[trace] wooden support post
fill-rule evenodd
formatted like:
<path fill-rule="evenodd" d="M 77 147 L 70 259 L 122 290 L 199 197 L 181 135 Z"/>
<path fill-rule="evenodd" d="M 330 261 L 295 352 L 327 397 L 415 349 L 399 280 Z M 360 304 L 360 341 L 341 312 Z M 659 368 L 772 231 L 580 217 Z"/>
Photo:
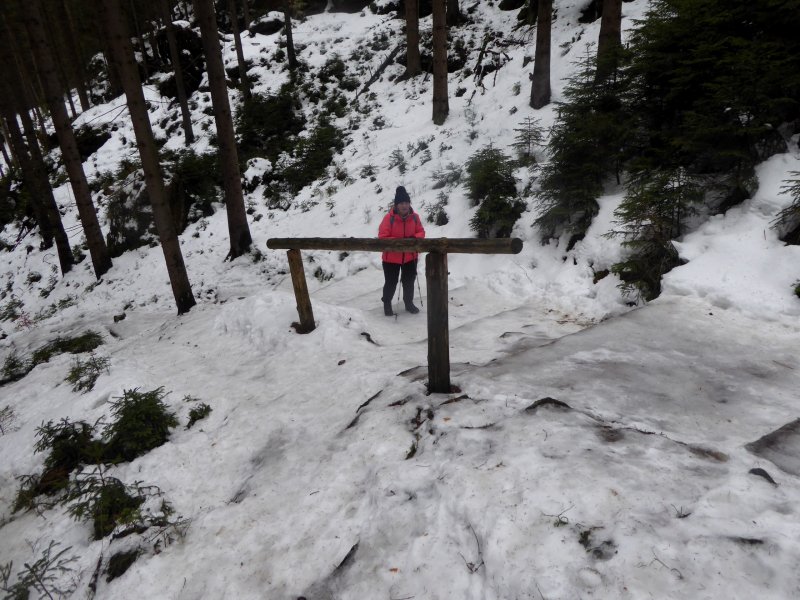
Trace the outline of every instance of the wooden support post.
<path fill-rule="evenodd" d="M 429 391 L 435 393 L 447 393 L 451 392 L 450 375 L 449 347 L 448 304 L 448 282 L 447 253 L 431 252 L 426 256 L 427 307 L 428 329 L 428 357 Z"/>
<path fill-rule="evenodd" d="M 300 319 L 299 324 L 295 324 L 295 328 L 298 333 L 309 333 L 315 329 L 315 322 L 312 307 L 308 290 L 300 251 L 295 249 L 290 249 L 287 253 L 290 270 L 297 304 L 297 308 Z"/>

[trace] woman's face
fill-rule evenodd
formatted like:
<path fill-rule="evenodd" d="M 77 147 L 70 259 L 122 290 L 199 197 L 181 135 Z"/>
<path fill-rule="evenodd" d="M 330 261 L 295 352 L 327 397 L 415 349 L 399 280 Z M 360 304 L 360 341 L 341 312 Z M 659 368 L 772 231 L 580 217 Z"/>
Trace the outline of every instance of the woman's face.
<path fill-rule="evenodd" d="M 399 214 L 403 217 L 407 216 L 410 212 L 411 209 L 410 202 L 401 202 L 396 205 L 398 214 Z"/>

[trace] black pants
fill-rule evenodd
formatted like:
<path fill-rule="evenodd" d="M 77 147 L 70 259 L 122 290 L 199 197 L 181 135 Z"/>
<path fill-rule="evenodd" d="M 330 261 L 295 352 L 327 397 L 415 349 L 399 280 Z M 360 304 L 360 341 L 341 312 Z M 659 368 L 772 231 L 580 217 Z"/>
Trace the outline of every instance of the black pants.
<path fill-rule="evenodd" d="M 382 262 L 385 280 L 382 299 L 384 303 L 391 303 L 397 286 L 398 276 L 401 276 L 403 292 L 403 299 L 406 306 L 413 303 L 414 291 L 414 284 L 417 272 L 417 259 L 400 265 L 395 263 Z"/>

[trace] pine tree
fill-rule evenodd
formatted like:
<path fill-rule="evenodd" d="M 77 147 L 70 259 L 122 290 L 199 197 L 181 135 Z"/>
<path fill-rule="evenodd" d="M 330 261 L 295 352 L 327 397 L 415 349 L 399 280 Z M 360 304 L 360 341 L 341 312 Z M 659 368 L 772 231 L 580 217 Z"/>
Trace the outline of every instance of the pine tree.
<path fill-rule="evenodd" d="M 187 147 L 194 142 L 194 135 L 191 123 L 191 116 L 189 110 L 182 68 L 180 58 L 171 12 L 169 5 L 169 0 L 158 0 L 159 2 L 169 47 L 170 57 L 176 84 L 176 91 L 182 117 L 182 124 L 184 131 L 184 142 Z"/>
<path fill-rule="evenodd" d="M 792 178 L 787 179 L 781 189 L 782 192 L 792 197 L 792 203 L 780 212 L 773 223 L 773 227 L 777 229 L 781 240 L 788 244 L 796 245 L 800 245 L 800 170 L 791 172 Z"/>
<path fill-rule="evenodd" d="M 164 187 L 159 161 L 158 150 L 152 130 L 132 46 L 125 22 L 120 0 L 102 0 L 104 23 L 107 30 L 113 56 L 120 74 L 145 176 L 145 183 L 153 211 L 153 216 L 167 267 L 167 271 L 179 314 L 189 311 L 195 303 L 185 266 L 175 225 Z"/>
<path fill-rule="evenodd" d="M 238 64 L 238 71 L 240 83 L 240 89 L 245 100 L 249 99 L 251 95 L 250 85 L 247 73 L 247 66 L 244 58 L 239 25 L 238 20 L 238 13 L 236 0 L 228 0 L 228 8 L 230 15 Z"/>
<path fill-rule="evenodd" d="M 44 83 L 47 102 L 60 145 L 64 162 L 70 181 L 89 249 L 96 277 L 100 279 L 112 266 L 112 261 L 102 234 L 73 131 L 70 124 L 62 98 L 55 66 L 45 31 L 42 13 L 41 0 L 31 0 L 26 5 L 27 18 L 26 23 L 36 56 L 36 62 Z"/>
<path fill-rule="evenodd" d="M 230 242 L 229 259 L 234 259 L 248 251 L 252 243 L 252 239 L 245 210 L 234 130 L 223 65 L 213 4 L 213 0 L 193 0 L 195 11 L 201 31 L 201 36 L 205 52 L 209 83 L 218 139 L 221 167 L 223 175 Z"/>
<path fill-rule="evenodd" d="M 433 122 L 437 125 L 443 124 L 449 112 L 448 87 L 447 56 L 446 0 L 433 0 L 433 13 L 432 17 L 433 37 Z"/>
<path fill-rule="evenodd" d="M 540 205 L 540 215 L 535 222 L 546 237 L 557 237 L 566 232 L 579 236 L 585 233 L 598 209 L 597 198 L 602 194 L 604 183 L 613 174 L 619 181 L 624 160 L 624 152 L 629 131 L 629 119 L 624 100 L 625 83 L 622 78 L 595 81 L 596 59 L 588 53 L 580 64 L 576 75 L 569 79 L 564 91 L 565 102 L 559 104 L 557 118 L 552 130 L 548 150 L 550 161 L 544 164 L 540 179 L 540 189 L 536 195 Z"/>
<path fill-rule="evenodd" d="M 660 295 L 662 275 L 681 263 L 672 241 L 685 233 L 687 218 L 695 212 L 696 207 L 703 199 L 702 187 L 686 173 L 685 169 L 679 168 L 675 170 L 653 170 L 639 173 L 627 183 L 625 199 L 614 213 L 620 229 L 612 231 L 610 235 L 624 237 L 623 245 L 631 252 L 624 261 L 613 265 L 612 271 L 620 276 L 624 283 L 623 288 L 629 291 L 635 289 L 648 301 Z"/>
<path fill-rule="evenodd" d="M 543 143 L 545 138 L 545 133 L 539 119 L 530 117 L 526 117 L 519 127 L 514 129 L 517 134 L 514 142 L 512 146 L 516 151 L 521 163 L 527 165 L 535 164 L 535 149 Z"/>
<path fill-rule="evenodd" d="M 407 48 L 406 57 L 406 70 L 405 77 L 413 77 L 421 73 L 421 62 L 419 46 L 419 28 L 418 5 L 418 0 L 405 0 L 405 7 L 406 35 L 406 44 Z"/>

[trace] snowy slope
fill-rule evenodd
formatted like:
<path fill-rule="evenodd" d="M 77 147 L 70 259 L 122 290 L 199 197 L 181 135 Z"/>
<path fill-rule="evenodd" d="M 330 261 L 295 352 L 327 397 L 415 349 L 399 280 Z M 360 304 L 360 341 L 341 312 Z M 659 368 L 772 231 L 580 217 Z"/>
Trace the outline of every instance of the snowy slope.
<path fill-rule="evenodd" d="M 349 184 L 327 180 L 300 192 L 308 210 L 266 211 L 258 189 L 248 197 L 265 217 L 249 224 L 263 261 L 246 256 L 225 264 L 227 228 L 223 209 L 182 235 L 183 253 L 199 305 L 177 318 L 159 248 L 142 248 L 115 259 L 113 268 L 97 286 L 86 262 L 42 297 L 54 256 L 37 250 L 10 252 L 2 283 L 32 318 L 60 300 L 69 305 L 38 321 L 1 322 L 0 357 L 32 351 L 53 338 L 94 329 L 106 339 L 96 352 L 111 362 L 91 392 L 79 394 L 63 381 L 74 357 L 59 355 L 17 382 L 0 387 L 0 407 L 12 411 L 0 437 L 0 565 L 14 560 L 14 574 L 53 539 L 77 558 L 61 581 L 85 598 L 99 561 L 104 567 L 112 553 L 139 543 L 147 550 L 118 580 L 96 580 L 96 597 L 365 599 L 680 598 L 790 598 L 800 596 L 798 516 L 800 481 L 790 458 L 777 465 L 744 447 L 797 418 L 799 302 L 790 289 L 798 274 L 798 248 L 783 246 L 767 226 L 789 199 L 779 193 L 780 181 L 800 164 L 797 147 L 762 164 L 756 197 L 705 224 L 679 242 L 688 263 L 667 275 L 661 299 L 631 311 L 611 275 L 593 284 L 594 272 L 607 268 L 621 255 L 617 240 L 607 240 L 619 192 L 601 199 L 601 212 L 584 240 L 568 255 L 562 246 L 538 244 L 533 206 L 514 229 L 526 246 L 517 256 L 450 256 L 451 377 L 461 393 L 426 396 L 426 327 L 424 314 L 386 319 L 379 302 L 382 280 L 379 255 L 315 252 L 307 271 L 318 329 L 301 337 L 289 327 L 297 317 L 284 254 L 264 248 L 269 236 L 373 236 L 397 184 L 407 186 L 416 208 L 437 199 L 430 175 L 450 163 L 461 164 L 487 142 L 507 149 L 526 115 L 552 124 L 553 106 L 534 112 L 526 106 L 532 41 L 505 49 L 511 59 L 483 89 L 453 73 L 450 90 L 464 84 L 468 93 L 450 99 L 450 117 L 441 129 L 430 125 L 431 79 L 392 83 L 403 67 L 393 66 L 372 89 L 383 129 L 363 122 L 338 160 L 355 179 Z M 159 486 L 178 514 L 190 521 L 184 537 L 155 552 L 148 536 L 92 541 L 89 525 L 72 520 L 62 509 L 11 514 L 19 476 L 40 470 L 45 457 L 33 453 L 37 425 L 64 417 L 91 422 L 110 415 L 109 401 L 127 389 L 162 387 L 181 423 L 164 446 L 109 471 L 121 480 Z M 344 58 L 359 42 L 386 31 L 399 44 L 401 21 L 366 15 L 322 14 L 297 25 L 295 36 L 310 64 L 320 66 L 335 48 Z M 578 3 L 563 3 L 554 22 L 554 89 L 556 100 L 570 65 L 596 37 L 599 24 L 577 25 Z M 448 225 L 426 224 L 429 236 L 469 237 L 470 209 L 462 185 L 449 189 Z M 132 155 L 130 126 L 118 118 L 116 135 L 85 165 L 91 177 Z M 431 137 L 432 161 L 411 157 L 406 174 L 388 168 L 390 153 Z M 478 40 L 488 23 L 512 37 L 513 14 L 480 5 L 472 33 Z M 267 56 L 276 49 L 277 36 L 245 37 L 247 56 Z M 277 90 L 286 77 L 268 62 L 257 69 L 260 91 Z M 211 405 L 211 415 L 188 430 L 189 395 Z M 108 105 L 90 110 L 80 119 L 111 119 L 120 113 Z M 624 4 L 626 26 L 647 7 L 638 1 Z M 153 125 L 176 108 L 154 101 Z M 356 176 L 367 163 L 378 167 L 377 183 Z M 60 203 L 71 206 L 68 185 L 56 190 Z M 791 449 L 797 442 L 789 432 L 777 443 Z M 25 282 L 30 270 L 45 275 L 40 283 Z M 320 282 L 312 274 L 319 267 L 333 278 Z M 78 218 L 70 207 L 65 224 L 73 228 Z M 749 470 L 765 469 L 777 486 Z M 226 60 L 235 61 L 232 44 L 226 45 Z"/>

